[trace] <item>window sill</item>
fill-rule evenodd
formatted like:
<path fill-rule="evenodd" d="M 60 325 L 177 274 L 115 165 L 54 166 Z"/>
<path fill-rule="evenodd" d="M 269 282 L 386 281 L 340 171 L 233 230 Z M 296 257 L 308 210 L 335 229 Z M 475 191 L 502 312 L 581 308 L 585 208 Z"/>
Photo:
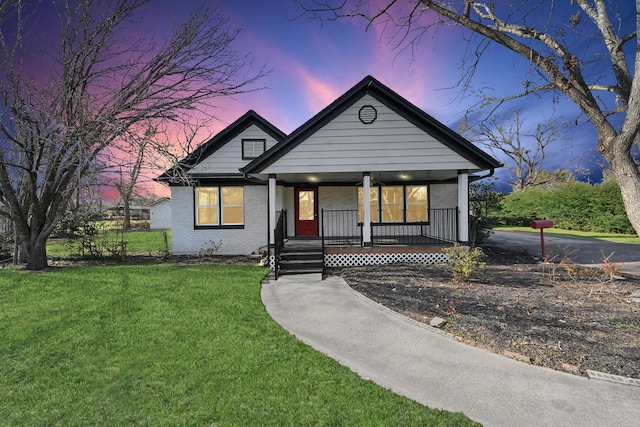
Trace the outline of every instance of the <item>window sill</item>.
<path fill-rule="evenodd" d="M 196 225 L 195 224 L 194 229 L 244 229 L 244 225 Z"/>

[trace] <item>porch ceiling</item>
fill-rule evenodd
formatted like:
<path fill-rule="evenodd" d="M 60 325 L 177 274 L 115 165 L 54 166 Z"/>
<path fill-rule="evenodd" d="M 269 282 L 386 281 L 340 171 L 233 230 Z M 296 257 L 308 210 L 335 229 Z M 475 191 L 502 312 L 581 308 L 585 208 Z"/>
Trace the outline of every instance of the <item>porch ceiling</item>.
<path fill-rule="evenodd" d="M 456 179 L 458 170 L 434 170 L 429 171 L 383 171 L 371 172 L 372 184 L 397 183 L 408 182 L 444 181 L 452 179 Z M 357 184 L 362 182 L 363 176 L 362 172 L 334 172 L 330 173 L 295 173 L 277 174 L 276 178 L 278 182 L 289 183 L 306 183 L 311 184 L 334 183 L 340 183 Z M 259 176 L 259 178 L 266 179 L 266 176 Z"/>

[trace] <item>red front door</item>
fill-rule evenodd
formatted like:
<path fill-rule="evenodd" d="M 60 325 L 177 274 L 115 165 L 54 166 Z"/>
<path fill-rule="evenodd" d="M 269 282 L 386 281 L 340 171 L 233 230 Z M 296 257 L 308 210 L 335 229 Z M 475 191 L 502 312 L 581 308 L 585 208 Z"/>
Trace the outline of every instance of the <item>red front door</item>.
<path fill-rule="evenodd" d="M 317 198 L 317 188 L 307 187 L 295 188 L 295 213 L 296 217 L 295 224 L 295 228 L 296 236 L 318 236 L 318 221 Z"/>

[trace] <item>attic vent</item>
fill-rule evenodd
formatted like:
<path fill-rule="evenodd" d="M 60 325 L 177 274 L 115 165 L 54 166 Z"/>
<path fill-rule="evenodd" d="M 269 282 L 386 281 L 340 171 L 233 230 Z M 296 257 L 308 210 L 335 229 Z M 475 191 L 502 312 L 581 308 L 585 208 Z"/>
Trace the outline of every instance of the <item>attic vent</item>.
<path fill-rule="evenodd" d="M 377 118 L 377 110 L 371 105 L 364 105 L 359 111 L 359 117 L 360 121 L 364 124 L 370 124 L 374 122 Z"/>

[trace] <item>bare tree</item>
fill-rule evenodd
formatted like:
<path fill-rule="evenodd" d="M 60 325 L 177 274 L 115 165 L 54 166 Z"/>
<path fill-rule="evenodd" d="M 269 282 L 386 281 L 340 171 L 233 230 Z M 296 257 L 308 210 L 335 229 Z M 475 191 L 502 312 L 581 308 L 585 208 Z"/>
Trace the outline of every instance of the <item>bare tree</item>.
<path fill-rule="evenodd" d="M 470 135 L 472 139 L 487 148 L 497 158 L 506 159 L 503 167 L 509 171 L 508 183 L 514 191 L 522 191 L 532 187 L 545 184 L 546 177 L 551 175 L 541 174 L 544 169 L 544 165 L 551 148 L 560 141 L 569 138 L 563 132 L 568 123 L 552 117 L 541 121 L 535 125 L 533 130 L 528 128 L 521 109 L 507 111 L 504 115 L 492 115 L 487 119 L 481 121 L 474 126 L 468 118 L 460 127 L 461 132 Z M 565 156 L 565 167 L 575 159 Z"/>
<path fill-rule="evenodd" d="M 593 125 L 598 135 L 597 150 L 607 161 L 620 188 L 628 217 L 636 232 L 640 235 L 640 173 L 631 152 L 640 128 L 640 52 L 637 32 L 640 27 L 640 0 L 625 2 L 610 0 L 573 0 L 569 2 L 550 2 L 546 0 L 490 1 L 462 0 L 389 0 L 380 6 L 366 0 L 310 0 L 300 2 L 306 14 L 324 20 L 333 20 L 343 18 L 364 18 L 369 25 L 382 24 L 399 43 L 406 43 L 410 46 L 420 43 L 422 36 L 442 25 L 458 25 L 465 29 L 469 47 L 466 52 L 463 83 L 470 81 L 487 47 L 492 43 L 497 43 L 530 63 L 530 73 L 522 77 L 523 87 L 522 92 L 494 100 L 498 102 L 550 91 L 560 94 L 573 102 Z M 589 43 L 579 43 L 587 39 Z"/>
<path fill-rule="evenodd" d="M 197 8 L 182 22 L 176 25 L 164 41 L 155 41 L 135 36 L 134 26 L 151 2 L 147 0 L 55 0 L 30 4 L 19 0 L 6 0 L 0 3 L 0 200 L 3 207 L 0 214 L 11 217 L 28 269 L 38 270 L 47 267 L 46 242 L 82 178 L 91 171 L 105 149 L 142 123 L 179 123 L 204 113 L 216 98 L 256 90 L 255 82 L 264 75 L 264 69 L 254 69 L 248 57 L 233 50 L 231 45 L 241 30 L 230 25 L 227 19 L 206 5 Z M 42 29 L 34 17 L 49 13 L 52 4 L 56 9 L 59 26 L 44 38 L 58 42 L 44 48 L 38 46 L 43 40 Z M 43 68 L 51 70 L 43 75 Z M 34 60 L 39 61 L 35 70 Z"/>
<path fill-rule="evenodd" d="M 152 141 L 152 148 L 150 158 L 151 167 L 155 170 L 164 170 L 160 181 L 172 184 L 189 185 L 194 185 L 196 181 L 186 172 L 200 161 L 205 144 L 200 144 L 202 139 L 210 137 L 209 126 L 209 121 L 200 121 L 198 122 L 185 122 L 183 126 L 172 131 L 168 129 L 157 130 L 156 136 Z M 165 144 L 167 140 L 172 140 L 172 144 Z"/>
<path fill-rule="evenodd" d="M 119 195 L 123 210 L 123 222 L 122 226 L 123 230 L 129 230 L 131 227 L 131 216 L 130 203 L 140 179 L 143 167 L 148 161 L 148 153 L 153 146 L 152 139 L 155 133 L 150 126 L 143 134 L 137 134 L 128 132 L 117 142 L 107 149 L 110 159 L 109 163 L 113 164 L 115 175 L 111 180 Z"/>

